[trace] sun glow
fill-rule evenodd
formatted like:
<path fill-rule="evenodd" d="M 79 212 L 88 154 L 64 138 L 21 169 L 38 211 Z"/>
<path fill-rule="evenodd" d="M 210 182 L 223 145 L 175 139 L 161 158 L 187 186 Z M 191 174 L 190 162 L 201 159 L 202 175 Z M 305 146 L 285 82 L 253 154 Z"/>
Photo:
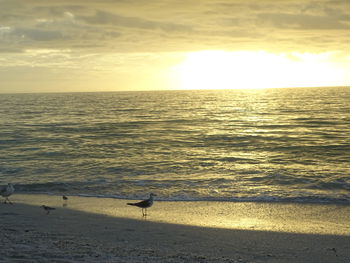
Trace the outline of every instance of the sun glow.
<path fill-rule="evenodd" d="M 183 62 L 174 68 L 178 81 L 178 88 L 183 89 L 256 89 L 261 88 L 294 87 L 333 86 L 341 85 L 345 74 L 337 64 L 331 61 L 332 53 L 313 54 L 309 53 L 299 53 L 295 52 L 291 53 L 275 54 L 262 51 L 200 51 L 196 52 L 188 53 Z"/>

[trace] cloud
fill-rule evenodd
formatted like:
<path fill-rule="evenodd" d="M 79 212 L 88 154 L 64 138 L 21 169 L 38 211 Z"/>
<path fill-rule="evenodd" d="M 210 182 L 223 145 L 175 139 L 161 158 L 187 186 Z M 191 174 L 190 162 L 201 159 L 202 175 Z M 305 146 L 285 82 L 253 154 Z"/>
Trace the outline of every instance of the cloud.
<path fill-rule="evenodd" d="M 154 70 L 168 67 L 186 52 L 202 50 L 262 50 L 287 54 L 293 51 L 300 52 L 321 53 L 336 50 L 342 51 L 340 57 L 350 53 L 350 0 L 263 0 L 259 1 L 247 0 L 190 0 L 186 1 L 164 0 L 73 0 L 40 1 L 36 0 L 0 0 L 0 93 L 5 79 L 9 82 L 15 82 L 24 87 L 29 80 L 42 81 L 46 79 L 49 86 L 65 81 L 75 84 L 96 86 L 110 81 L 112 91 L 115 83 L 119 83 L 120 76 L 128 75 L 128 79 L 135 79 L 134 74 L 146 76 L 158 76 Z M 141 76 L 137 85 L 143 83 Z"/>
<path fill-rule="evenodd" d="M 350 25 L 343 22 L 346 17 L 340 18 L 342 17 L 324 16 L 320 16 L 299 14 L 277 13 L 262 13 L 257 16 L 262 20 L 263 23 L 270 23 L 275 28 L 289 29 L 310 30 L 346 30 L 350 29 Z"/>
<path fill-rule="evenodd" d="M 17 28 L 10 33 L 10 34 L 23 38 L 27 38 L 38 41 L 50 41 L 62 39 L 63 37 L 62 33 L 59 31 L 54 31 L 37 29 L 29 28 Z"/>
<path fill-rule="evenodd" d="M 350 28 L 350 15 L 349 2 L 345 0 L 315 0 L 305 1 L 299 0 L 277 1 L 268 0 L 256 1 L 204 0 L 199 2 L 192 0 L 180 3 L 172 0 L 139 1 L 115 1 L 103 0 L 99 1 L 81 0 L 74 1 L 74 4 L 67 0 L 48 1 L 22 0 L 2 0 L 4 4 L 0 10 L 0 28 L 11 28 L 10 32 L 0 31 L 0 50 L 6 51 L 9 44 L 16 50 L 21 50 L 25 48 L 53 48 L 85 50 L 89 52 L 144 52 L 181 51 L 199 49 L 228 49 L 232 50 L 244 47 L 259 49 L 278 45 L 279 49 L 289 48 L 302 49 L 328 49 L 326 42 L 330 39 L 337 43 L 339 47 L 345 47 L 349 40 L 346 34 Z"/>
<path fill-rule="evenodd" d="M 107 24 L 117 26 L 129 28 L 133 28 L 149 30 L 159 29 L 167 32 L 172 31 L 174 32 L 179 31 L 185 31 L 187 32 L 191 30 L 191 27 L 175 23 L 165 22 L 158 22 L 135 17 L 129 17 L 98 10 L 95 15 L 91 16 L 78 16 L 77 18 L 91 24 L 103 25 Z"/>
<path fill-rule="evenodd" d="M 23 50 L 18 48 L 12 47 L 0 47 L 0 53 L 19 53 L 23 52 Z"/>

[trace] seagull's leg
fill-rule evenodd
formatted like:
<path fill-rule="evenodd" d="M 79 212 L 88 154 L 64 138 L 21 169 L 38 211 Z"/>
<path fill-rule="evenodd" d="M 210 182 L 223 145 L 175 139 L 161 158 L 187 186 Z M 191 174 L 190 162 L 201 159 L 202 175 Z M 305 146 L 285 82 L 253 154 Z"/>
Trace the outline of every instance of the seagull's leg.
<path fill-rule="evenodd" d="M 145 216 L 147 216 L 147 208 L 145 208 Z"/>
<path fill-rule="evenodd" d="M 9 198 L 7 196 L 5 200 L 7 200 L 7 202 L 11 205 L 13 205 Z"/>

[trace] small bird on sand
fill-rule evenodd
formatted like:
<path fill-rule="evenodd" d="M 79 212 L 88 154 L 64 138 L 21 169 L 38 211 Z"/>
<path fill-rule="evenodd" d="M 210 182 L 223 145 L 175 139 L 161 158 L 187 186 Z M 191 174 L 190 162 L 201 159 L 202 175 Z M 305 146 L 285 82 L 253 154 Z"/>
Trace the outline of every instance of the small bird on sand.
<path fill-rule="evenodd" d="M 151 207 L 153 204 L 154 199 L 153 198 L 153 197 L 158 195 L 151 193 L 149 198 L 145 200 L 135 203 L 127 203 L 127 205 L 136 206 L 142 208 L 142 213 L 143 217 L 147 216 L 147 208 Z"/>
<path fill-rule="evenodd" d="M 8 202 L 9 204 L 13 204 L 12 203 L 9 199 L 8 197 L 12 195 L 13 194 L 15 190 L 12 184 L 11 183 L 7 183 L 9 184 L 5 187 L 4 185 L 1 189 L 0 187 L 0 195 L 5 198 L 4 204 L 6 204 Z"/>
<path fill-rule="evenodd" d="M 62 199 L 65 201 L 69 200 L 68 199 L 68 197 L 64 195 L 63 194 Z"/>
<path fill-rule="evenodd" d="M 46 211 L 47 211 L 47 215 L 51 212 L 49 211 L 55 210 L 55 208 L 44 205 L 40 206 Z"/>

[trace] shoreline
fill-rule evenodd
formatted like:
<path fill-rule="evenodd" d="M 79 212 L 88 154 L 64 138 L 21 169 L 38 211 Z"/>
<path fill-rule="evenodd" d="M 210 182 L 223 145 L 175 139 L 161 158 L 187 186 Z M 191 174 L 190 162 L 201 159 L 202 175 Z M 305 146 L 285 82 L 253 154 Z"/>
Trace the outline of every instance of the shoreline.
<path fill-rule="evenodd" d="M 239 203 L 251 203 L 292 204 L 301 204 L 340 205 L 346 205 L 350 206 L 350 199 L 324 199 L 323 201 L 315 199 L 289 198 L 280 199 L 276 198 L 230 198 L 214 198 L 210 199 L 202 198 L 175 199 L 162 199 L 158 197 L 156 202 L 216 202 Z M 65 194 L 68 196 L 80 198 L 91 198 L 120 200 L 135 201 L 141 200 L 135 197 L 131 198 L 126 197 L 122 196 L 111 195 L 89 194 Z M 65 193 L 38 192 L 22 192 L 16 191 L 16 195 L 22 195 L 33 196 L 37 195 L 48 196 L 61 196 Z M 148 194 L 142 196 L 147 198 Z"/>
<path fill-rule="evenodd" d="M 332 205 L 269 204 L 253 203 L 193 202 L 182 202 L 156 201 L 153 207 L 149 209 L 149 216 L 142 218 L 140 209 L 126 205 L 127 200 L 121 200 L 85 197 L 70 197 L 66 204 L 59 196 L 14 194 L 10 199 L 15 205 L 0 204 L 1 233 L 5 239 L 0 240 L 0 257 L 7 262 L 214 262 L 346 262 L 350 257 L 350 224 L 348 220 L 350 213 L 350 206 Z M 43 204 L 57 208 L 48 215 L 39 207 Z"/>

